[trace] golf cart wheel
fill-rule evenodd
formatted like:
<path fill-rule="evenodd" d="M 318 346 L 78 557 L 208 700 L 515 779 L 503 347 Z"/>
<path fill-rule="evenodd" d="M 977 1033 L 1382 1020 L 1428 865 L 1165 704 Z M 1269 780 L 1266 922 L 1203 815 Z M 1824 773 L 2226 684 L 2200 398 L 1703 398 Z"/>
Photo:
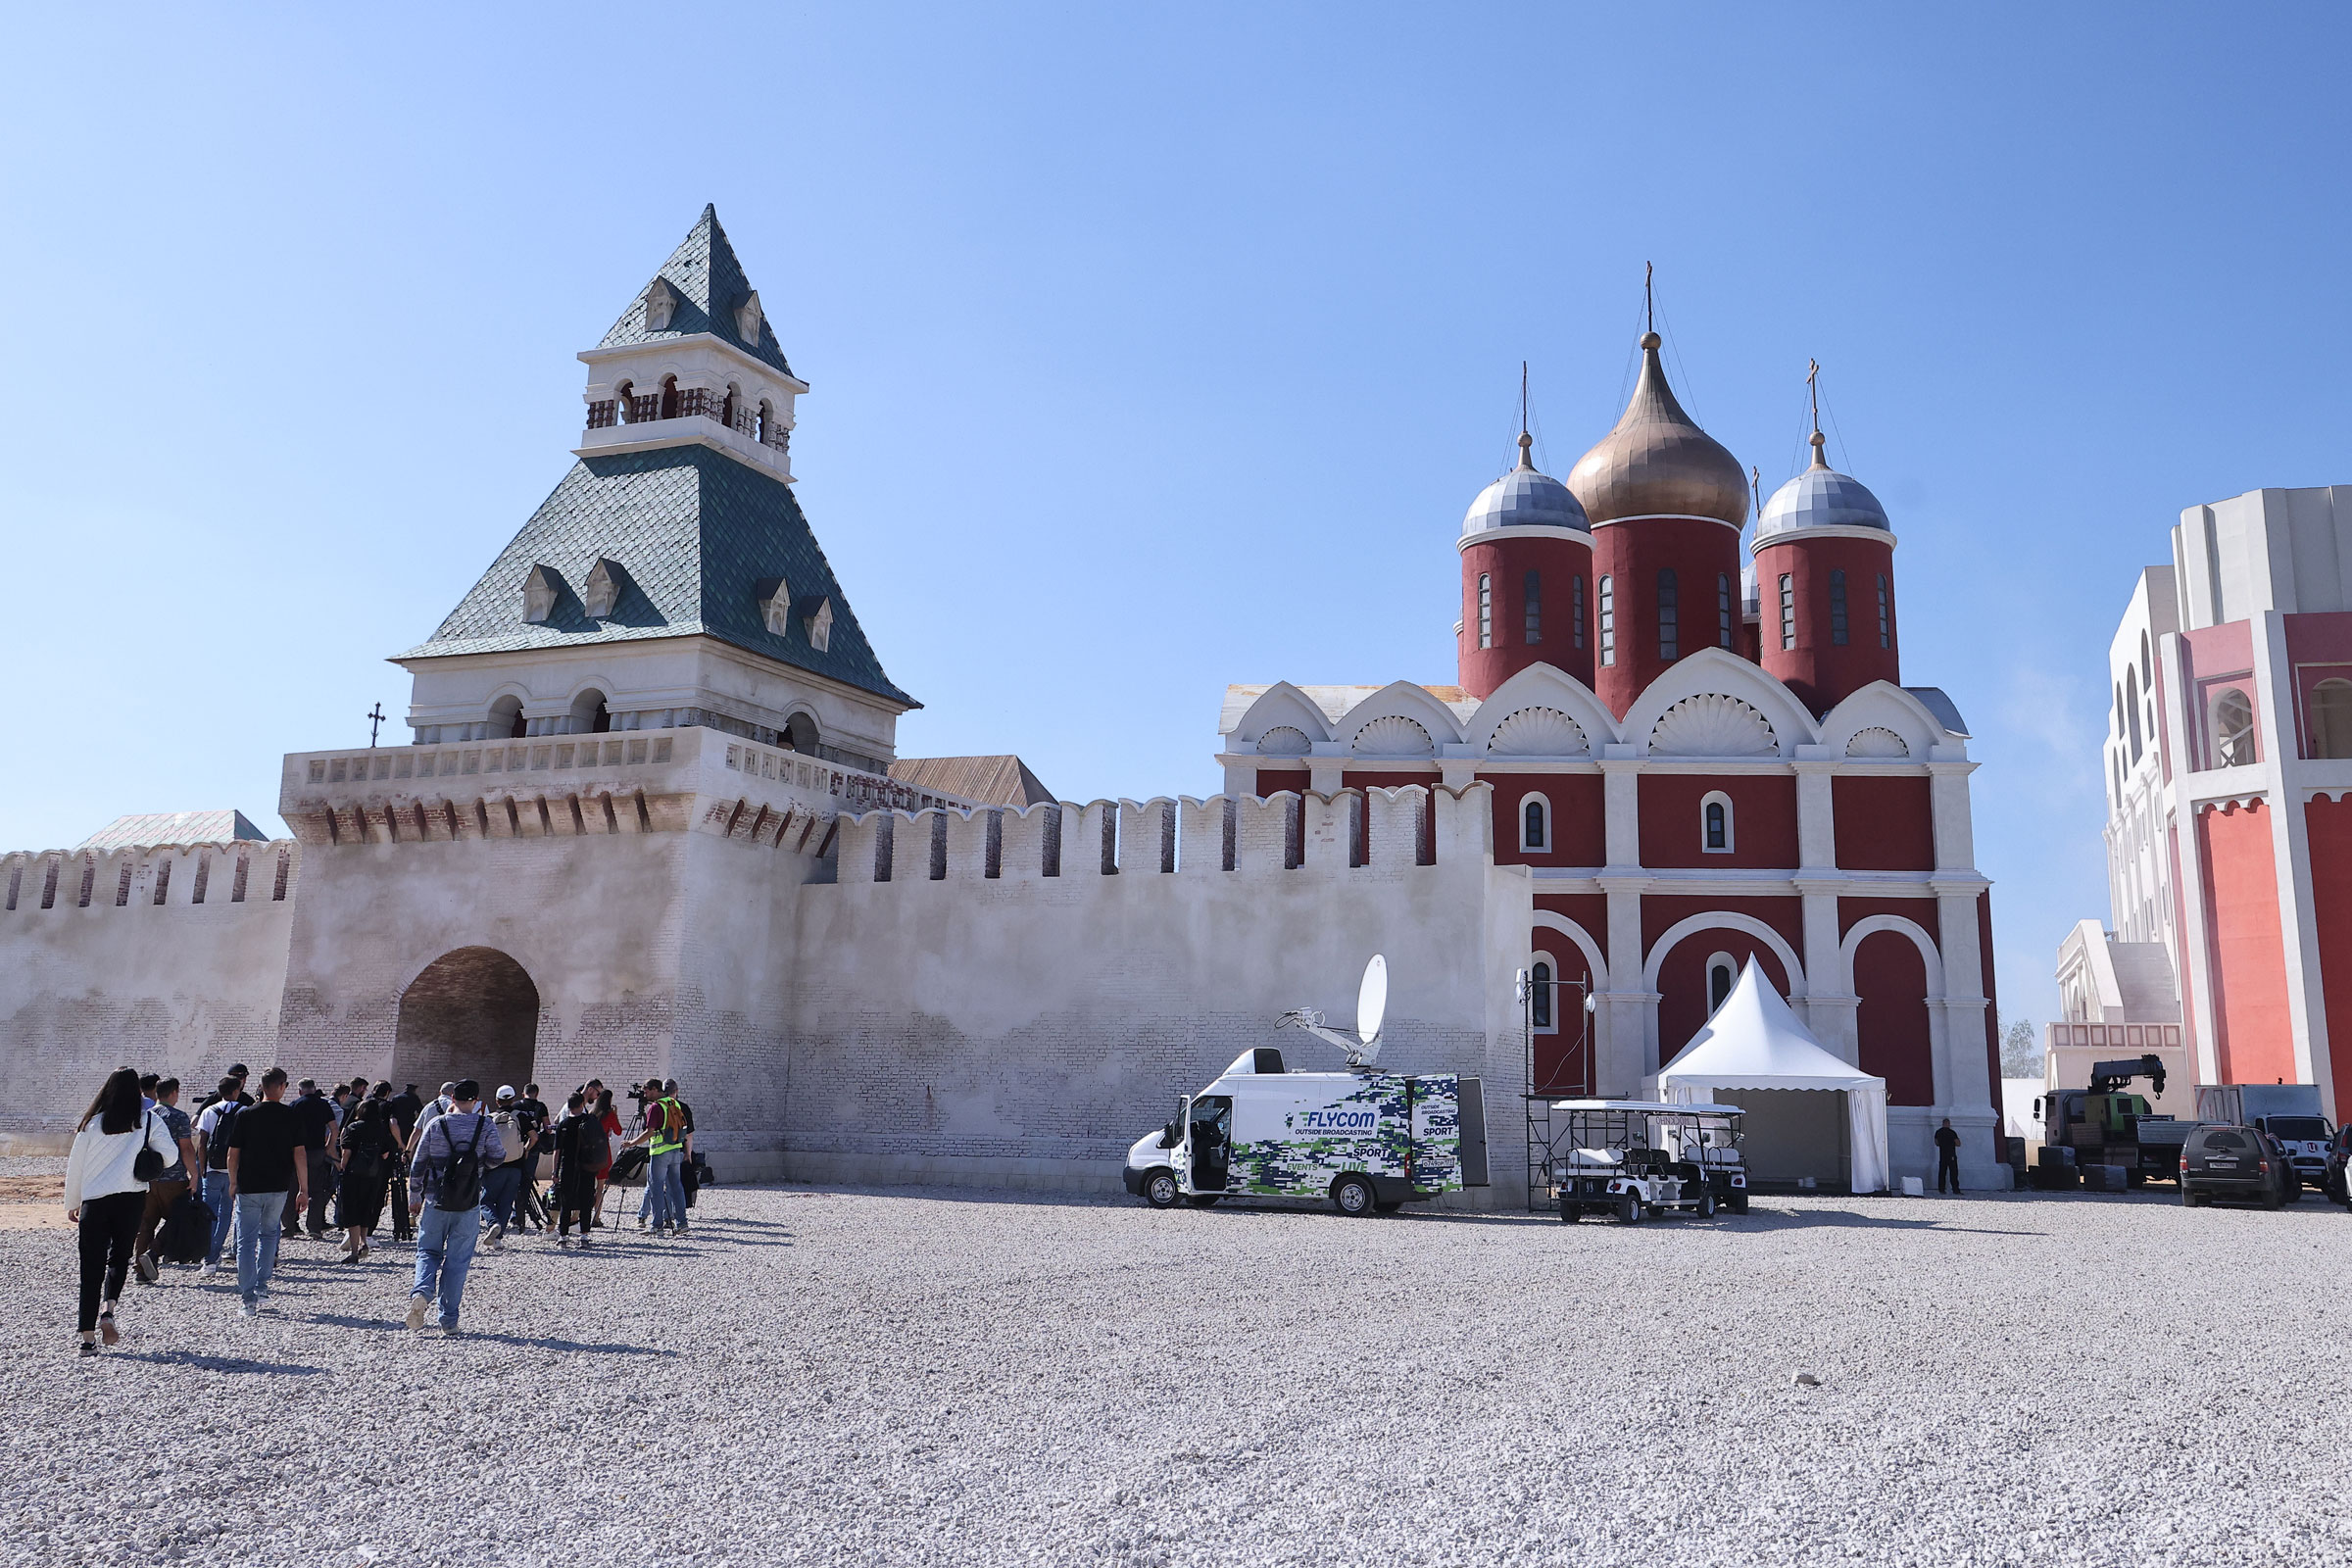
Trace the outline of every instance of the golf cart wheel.
<path fill-rule="evenodd" d="M 1699 1217 L 1709 1219 L 1715 1216 L 1717 1209 L 1717 1201 L 1713 1194 L 1709 1192 L 1701 1195 L 1696 1210 Z"/>
<path fill-rule="evenodd" d="M 1749 1203 L 1748 1196 L 1743 1190 L 1734 1194 L 1730 1200 L 1733 1213 L 1745 1215 L 1748 1211 Z"/>
<path fill-rule="evenodd" d="M 1199 1208 L 1204 1208 L 1214 1205 L 1223 1195 L 1219 1194 L 1198 1194 L 1187 1197 L 1186 1200 L 1189 1205 Z"/>
<path fill-rule="evenodd" d="M 1562 1198 L 1558 1203 L 1558 1216 L 1562 1223 L 1573 1224 L 1578 1222 L 1582 1214 L 1582 1206 Z"/>
<path fill-rule="evenodd" d="M 1616 1206 L 1616 1216 L 1620 1224 L 1629 1225 L 1640 1223 L 1643 1216 L 1643 1207 L 1638 1194 L 1626 1193 L 1621 1196 Z"/>
<path fill-rule="evenodd" d="M 1174 1206 L 1182 1195 L 1173 1171 L 1162 1168 L 1149 1172 L 1143 1184 L 1143 1196 L 1152 1207 L 1164 1209 Z"/>
<path fill-rule="evenodd" d="M 1362 1216 L 1376 1211 L 1377 1201 L 1376 1195 L 1369 1181 L 1360 1175 L 1346 1175 L 1338 1179 L 1333 1185 L 1331 1192 L 1333 1201 L 1341 1213 L 1350 1216 Z"/>

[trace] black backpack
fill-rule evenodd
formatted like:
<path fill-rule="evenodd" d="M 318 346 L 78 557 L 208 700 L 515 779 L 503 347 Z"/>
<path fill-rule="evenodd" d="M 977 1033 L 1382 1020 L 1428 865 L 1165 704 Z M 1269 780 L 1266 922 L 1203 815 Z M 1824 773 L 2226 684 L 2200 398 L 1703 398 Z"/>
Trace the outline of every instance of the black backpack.
<path fill-rule="evenodd" d="M 355 1117 L 343 1132 L 342 1147 L 346 1156 L 345 1174 L 353 1180 L 371 1181 L 381 1174 L 380 1166 L 384 1152 L 377 1124 Z"/>
<path fill-rule="evenodd" d="M 206 1148 L 206 1169 L 216 1171 L 226 1171 L 232 1127 L 243 1107 L 231 1101 L 221 1106 Z"/>
<path fill-rule="evenodd" d="M 208 1255 L 215 1219 L 214 1210 L 191 1192 L 175 1200 L 167 1212 L 158 1243 L 159 1249 L 169 1261 L 182 1265 L 203 1262 Z"/>
<path fill-rule="evenodd" d="M 447 1128 L 447 1116 L 435 1122 L 452 1152 L 442 1169 L 435 1205 L 445 1211 L 479 1208 L 481 1202 L 483 1173 L 477 1150 L 487 1118 L 477 1111 L 475 1128 L 467 1146 L 459 1150 Z"/>

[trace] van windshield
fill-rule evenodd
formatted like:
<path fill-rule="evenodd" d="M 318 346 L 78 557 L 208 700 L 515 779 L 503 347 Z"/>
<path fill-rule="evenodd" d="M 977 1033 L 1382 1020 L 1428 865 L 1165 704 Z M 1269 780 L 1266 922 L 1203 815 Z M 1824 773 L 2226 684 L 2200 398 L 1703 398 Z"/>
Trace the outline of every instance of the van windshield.
<path fill-rule="evenodd" d="M 2306 1140 L 2321 1141 L 2328 1138 L 2328 1130 L 2324 1118 L 2303 1116 L 2276 1116 L 2267 1119 L 2267 1130 L 2276 1138 L 2286 1140 Z"/>

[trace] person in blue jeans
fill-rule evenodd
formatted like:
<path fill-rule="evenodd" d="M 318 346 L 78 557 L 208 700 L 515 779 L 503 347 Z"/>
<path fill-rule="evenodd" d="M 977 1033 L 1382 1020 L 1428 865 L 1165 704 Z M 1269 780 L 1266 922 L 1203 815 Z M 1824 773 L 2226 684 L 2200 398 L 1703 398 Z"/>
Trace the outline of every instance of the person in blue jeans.
<path fill-rule="evenodd" d="M 418 1214 L 416 1270 L 406 1323 L 411 1330 L 423 1328 L 428 1307 L 438 1303 L 437 1326 L 451 1333 L 458 1331 L 465 1283 L 478 1243 L 483 1182 L 490 1169 L 505 1160 L 506 1152 L 497 1128 L 479 1106 L 479 1083 L 468 1078 L 453 1085 L 453 1108 L 430 1123 L 418 1137 L 410 1184 Z"/>
<path fill-rule="evenodd" d="M 646 1199 L 651 1207 L 652 1235 L 682 1234 L 687 1226 L 681 1164 L 685 1156 L 684 1108 L 666 1093 L 662 1080 L 650 1079 L 643 1087 L 645 1125 L 629 1144 L 646 1143 L 649 1156 L 646 1179 Z"/>
<path fill-rule="evenodd" d="M 228 1138 L 236 1116 L 244 1107 L 242 1100 L 243 1079 L 230 1075 L 220 1080 L 218 1097 L 200 1113 L 195 1125 L 195 1141 L 202 1169 L 202 1199 L 214 1216 L 203 1272 L 210 1275 L 219 1272 L 222 1250 L 230 1234 L 235 1213 L 228 1168 Z"/>
<path fill-rule="evenodd" d="M 255 1317 L 268 1299 L 279 1242 L 279 1227 L 290 1194 L 298 1207 L 308 1199 L 308 1162 L 299 1156 L 304 1137 L 300 1120 L 282 1101 L 288 1075 L 273 1066 L 262 1078 L 263 1101 L 237 1113 L 228 1137 L 228 1172 L 237 1214 L 236 1251 L 239 1289 L 244 1316 Z"/>

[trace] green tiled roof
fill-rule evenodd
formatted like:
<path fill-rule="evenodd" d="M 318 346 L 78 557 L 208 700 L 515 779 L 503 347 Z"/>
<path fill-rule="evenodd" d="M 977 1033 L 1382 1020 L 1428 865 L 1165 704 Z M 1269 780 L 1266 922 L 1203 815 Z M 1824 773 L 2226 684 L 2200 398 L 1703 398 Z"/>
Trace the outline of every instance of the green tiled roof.
<path fill-rule="evenodd" d="M 686 446 L 580 459 L 428 641 L 396 657 L 400 660 L 704 635 L 912 708 L 921 706 L 888 680 L 789 487 L 707 447 Z M 600 556 L 622 566 L 620 591 L 610 617 L 591 619 L 580 594 Z M 543 623 L 524 621 L 524 582 L 543 564 L 562 580 L 551 616 Z M 789 582 L 796 606 L 786 633 L 769 632 L 759 602 L 762 584 L 779 577 Z M 831 599 L 834 614 L 828 649 L 812 647 L 803 619 L 820 598 Z"/>
<path fill-rule="evenodd" d="M 607 348 L 668 340 L 706 332 L 743 350 L 788 375 L 793 374 L 763 310 L 757 343 L 745 340 L 738 334 L 735 311 L 753 289 L 711 205 L 708 205 L 688 234 L 656 275 L 667 280 L 680 297 L 667 327 L 657 332 L 646 329 L 646 299 L 642 289 L 598 345 Z"/>

